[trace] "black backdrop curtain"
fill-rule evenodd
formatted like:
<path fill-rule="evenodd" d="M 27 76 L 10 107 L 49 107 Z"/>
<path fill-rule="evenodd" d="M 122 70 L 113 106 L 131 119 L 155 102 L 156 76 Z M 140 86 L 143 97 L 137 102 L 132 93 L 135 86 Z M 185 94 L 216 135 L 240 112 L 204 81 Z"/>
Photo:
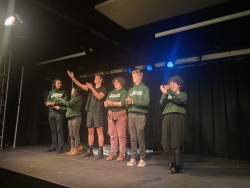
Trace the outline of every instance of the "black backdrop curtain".
<path fill-rule="evenodd" d="M 149 72 L 145 71 L 143 82 L 149 87 L 151 97 L 145 130 L 146 149 L 162 151 L 161 142 L 161 134 L 162 108 L 159 103 L 161 95 L 159 86 L 166 83 L 167 79 L 171 76 L 179 75 L 184 81 L 185 87 L 181 90 L 187 92 L 188 96 L 186 134 L 185 138 L 186 142 L 185 153 L 188 154 L 235 159 L 250 160 L 249 142 L 250 144 L 250 99 L 250 69 L 249 58 L 237 60 L 231 60 L 179 68 Z M 29 104 L 31 105 L 30 109 L 34 109 L 29 115 L 25 114 L 21 119 L 27 122 L 27 128 L 17 134 L 22 134 L 26 136 L 18 136 L 27 140 L 27 136 L 31 138 L 33 144 L 42 144 L 41 139 L 36 137 L 42 135 L 36 133 L 37 129 L 31 128 L 38 125 L 38 120 L 29 120 L 38 117 L 38 110 L 44 107 L 33 108 L 32 105 L 39 105 L 43 103 L 40 92 L 36 92 L 39 103 L 34 102 Z M 114 76 L 123 76 L 126 80 L 126 90 L 132 86 L 131 74 L 105 75 L 106 80 L 104 85 L 109 91 L 114 88 L 111 81 Z M 86 113 L 84 110 L 86 102 L 87 93 L 85 92 L 85 101 L 83 105 L 83 115 L 81 129 L 81 141 L 87 144 Z M 107 127 L 107 122 L 105 122 L 105 143 L 109 144 L 109 138 L 106 133 Z M 69 84 L 66 88 L 70 91 L 71 85 Z M 69 80 L 68 76 L 63 78 Z M 89 81 L 93 81 L 92 77 Z M 25 131 L 30 133 L 24 133 Z"/>

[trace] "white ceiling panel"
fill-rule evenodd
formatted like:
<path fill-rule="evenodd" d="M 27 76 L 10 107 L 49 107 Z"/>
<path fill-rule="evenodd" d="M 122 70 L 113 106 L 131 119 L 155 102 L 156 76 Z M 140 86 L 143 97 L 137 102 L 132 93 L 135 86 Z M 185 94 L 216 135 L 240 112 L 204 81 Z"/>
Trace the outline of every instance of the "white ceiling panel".
<path fill-rule="evenodd" d="M 121 26 L 126 29 L 130 29 L 151 23 L 170 18 L 176 16 L 195 11 L 204 8 L 228 1 L 229 0 L 109 0 L 95 6 L 96 11 L 97 10 Z"/>

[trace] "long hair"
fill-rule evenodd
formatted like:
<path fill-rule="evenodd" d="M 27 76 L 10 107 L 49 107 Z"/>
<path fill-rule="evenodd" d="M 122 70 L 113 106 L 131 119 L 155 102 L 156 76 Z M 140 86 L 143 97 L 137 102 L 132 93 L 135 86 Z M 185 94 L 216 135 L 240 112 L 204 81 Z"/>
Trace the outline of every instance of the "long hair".
<path fill-rule="evenodd" d="M 55 78 L 52 84 L 52 85 L 51 89 L 54 90 L 56 89 L 56 85 L 55 87 L 56 81 L 59 81 L 57 80 L 61 81 L 63 83 L 61 79 L 59 78 Z"/>
<path fill-rule="evenodd" d="M 71 96 L 71 98 L 74 98 L 81 95 L 82 88 L 81 90 L 81 88 L 77 86 L 73 86 L 74 92 Z"/>

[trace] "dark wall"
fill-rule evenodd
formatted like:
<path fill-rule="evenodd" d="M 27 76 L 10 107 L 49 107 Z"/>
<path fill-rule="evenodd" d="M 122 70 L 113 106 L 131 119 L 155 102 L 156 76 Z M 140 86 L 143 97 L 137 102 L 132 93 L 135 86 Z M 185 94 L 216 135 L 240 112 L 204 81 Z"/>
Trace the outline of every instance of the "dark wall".
<path fill-rule="evenodd" d="M 235 159 L 250 160 L 250 152 L 248 148 L 248 143 L 250 143 L 250 102 L 249 98 L 250 94 L 250 70 L 249 57 L 245 59 L 224 61 L 193 66 L 148 72 L 144 72 L 144 77 L 143 82 L 149 87 L 151 97 L 145 130 L 146 149 L 162 150 L 161 145 L 161 117 L 162 108 L 159 103 L 161 95 L 159 88 L 160 84 L 165 84 L 167 79 L 171 76 L 178 75 L 183 78 L 185 85 L 183 89 L 188 95 L 186 134 L 185 138 L 186 142 L 185 153 L 190 154 Z M 47 120 L 47 115 L 44 109 L 44 98 L 43 93 L 45 88 L 44 71 L 33 69 L 27 69 L 26 73 L 31 72 L 24 81 L 27 82 L 23 88 L 22 101 L 23 106 L 20 115 L 20 125 L 18 131 L 18 145 L 31 144 L 41 144 L 50 143 L 50 135 L 49 126 Z M 111 81 L 114 76 L 123 76 L 126 80 L 126 90 L 132 86 L 131 74 L 105 75 L 106 80 L 104 85 L 109 91 L 113 88 Z M 87 92 L 85 92 L 84 97 L 82 125 L 80 134 L 82 142 L 87 143 L 86 113 L 84 110 L 87 98 Z M 70 93 L 71 85 L 71 81 L 64 70 L 60 75 L 63 79 L 65 83 L 65 87 Z M 109 144 L 109 138 L 106 133 L 107 127 L 107 122 L 105 122 L 104 133 L 105 131 L 105 143 Z M 14 120 L 17 114 L 9 112 Z M 65 123 L 65 133 L 67 138 L 67 126 Z M 7 134 L 11 133 L 8 129 Z M 92 78 L 88 81 L 94 80 Z"/>

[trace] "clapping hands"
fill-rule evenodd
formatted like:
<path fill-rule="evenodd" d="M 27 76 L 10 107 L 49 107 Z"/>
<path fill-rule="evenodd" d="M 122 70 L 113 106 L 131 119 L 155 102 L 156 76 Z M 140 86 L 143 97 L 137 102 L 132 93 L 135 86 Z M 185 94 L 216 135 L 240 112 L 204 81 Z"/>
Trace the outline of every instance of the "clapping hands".
<path fill-rule="evenodd" d="M 161 92 L 166 95 L 167 94 L 167 90 L 171 87 L 168 85 L 161 85 L 160 88 Z"/>

